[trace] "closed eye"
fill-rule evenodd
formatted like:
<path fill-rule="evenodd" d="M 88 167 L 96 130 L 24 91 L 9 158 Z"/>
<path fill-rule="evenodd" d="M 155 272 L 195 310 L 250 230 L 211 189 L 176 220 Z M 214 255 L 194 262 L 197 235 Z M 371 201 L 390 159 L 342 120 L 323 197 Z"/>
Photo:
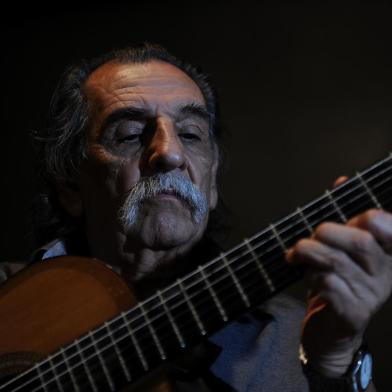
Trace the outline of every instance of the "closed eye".
<path fill-rule="evenodd" d="M 133 135 L 128 135 L 124 137 L 116 139 L 120 143 L 130 143 L 139 142 L 141 138 L 142 134 L 131 134 Z"/>
<path fill-rule="evenodd" d="M 196 140 L 194 141 L 198 140 L 198 141 L 202 139 L 196 134 L 190 133 L 183 132 L 185 133 L 180 133 L 179 136 L 180 138 L 191 141 Z"/>

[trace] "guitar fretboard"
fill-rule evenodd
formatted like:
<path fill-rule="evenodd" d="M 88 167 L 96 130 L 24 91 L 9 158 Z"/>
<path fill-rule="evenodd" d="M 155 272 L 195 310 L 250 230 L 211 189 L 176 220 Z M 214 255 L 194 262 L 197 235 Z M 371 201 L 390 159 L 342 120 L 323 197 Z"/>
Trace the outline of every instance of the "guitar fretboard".
<path fill-rule="evenodd" d="M 180 279 L 139 304 L 78 339 L 1 387 L 0 391 L 72 391 L 77 390 L 114 391 L 139 379 L 143 374 L 175 356 L 180 351 L 197 343 L 206 336 L 210 335 L 247 310 L 276 294 L 301 277 L 300 271 L 285 263 L 285 252 L 301 238 L 311 235 L 317 225 L 325 221 L 344 223 L 357 214 L 371 208 L 392 209 L 392 157 L 388 157 L 351 178 L 341 185 L 295 211 L 232 249 Z"/>

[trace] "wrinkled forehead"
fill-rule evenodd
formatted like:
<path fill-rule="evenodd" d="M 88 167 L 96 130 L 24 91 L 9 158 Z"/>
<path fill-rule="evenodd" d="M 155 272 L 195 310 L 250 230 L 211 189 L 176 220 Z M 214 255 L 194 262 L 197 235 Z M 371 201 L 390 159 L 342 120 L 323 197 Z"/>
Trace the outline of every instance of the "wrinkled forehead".
<path fill-rule="evenodd" d="M 198 86 L 188 75 L 178 68 L 168 63 L 156 60 L 152 60 L 145 63 L 126 63 L 110 62 L 101 66 L 90 75 L 85 84 L 85 90 L 89 103 L 90 108 L 97 114 L 104 117 L 119 108 L 130 106 L 138 107 L 155 112 L 159 110 L 172 110 L 177 106 L 195 103 L 205 106 L 205 100 Z"/>

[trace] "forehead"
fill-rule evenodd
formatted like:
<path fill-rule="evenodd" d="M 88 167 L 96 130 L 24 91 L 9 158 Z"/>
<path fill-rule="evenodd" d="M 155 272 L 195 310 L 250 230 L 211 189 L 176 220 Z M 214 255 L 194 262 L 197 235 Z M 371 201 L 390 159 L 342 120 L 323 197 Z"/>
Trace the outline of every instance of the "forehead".
<path fill-rule="evenodd" d="M 144 63 L 122 63 L 112 62 L 102 65 L 90 75 L 85 84 L 85 91 L 91 108 L 97 113 L 104 117 L 119 108 L 131 106 L 147 109 L 153 112 L 161 111 L 169 111 L 178 106 L 193 103 L 205 105 L 204 97 L 196 83 L 184 72 L 171 64 L 160 61 L 155 60 Z"/>

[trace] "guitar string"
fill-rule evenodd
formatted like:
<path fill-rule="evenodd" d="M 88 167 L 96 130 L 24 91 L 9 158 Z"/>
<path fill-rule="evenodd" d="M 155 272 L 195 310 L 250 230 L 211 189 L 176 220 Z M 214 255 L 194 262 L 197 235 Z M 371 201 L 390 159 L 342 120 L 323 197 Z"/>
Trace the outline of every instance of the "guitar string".
<path fill-rule="evenodd" d="M 151 341 L 151 339 L 148 339 L 149 347 L 147 347 L 147 350 L 144 350 L 145 353 L 150 352 L 150 353 L 153 351 L 157 353 L 157 351 L 156 347 Z M 254 284 L 250 285 L 248 285 L 247 291 L 248 295 L 251 289 L 259 290 L 260 288 L 259 282 L 255 282 Z M 237 296 L 236 292 L 233 292 L 236 294 L 232 295 L 233 291 L 232 290 L 229 296 L 232 297 Z M 100 363 L 96 363 L 93 367 L 94 368 L 100 367 Z M 133 355 L 134 360 L 135 359 L 140 360 L 137 356 L 138 355 Z M 115 356 L 115 355 L 114 351 L 108 358 Z M 212 308 L 217 308 L 213 305 L 208 307 Z M 285 287 L 285 283 L 282 284 L 281 287 Z M 167 334 L 163 335 L 162 332 L 161 333 L 163 337 L 167 336 Z M 132 349 L 132 344 L 131 346 L 127 346 Z M 129 362 L 134 363 L 132 360 Z M 168 330 L 164 330 L 165 333 Z M 92 357 L 88 359 L 86 360 L 92 359 Z M 88 381 L 86 378 L 86 382 L 88 383 Z M 273 257 L 275 259 L 278 257 Z M 279 255 L 281 256 L 277 256 L 280 257 L 283 255 Z M 112 347 L 108 347 L 106 348 L 110 348 Z M 113 372 L 112 370 L 112 374 L 113 376 Z M 118 369 L 117 374 L 119 371 Z M 232 287 L 232 285 L 229 286 Z M 173 334 L 173 332 L 170 333 Z M 237 269 L 236 272 L 238 271 Z"/>
<path fill-rule="evenodd" d="M 156 316 L 154 320 L 151 321 L 153 321 L 158 318 L 162 316 L 162 315 L 163 314 L 157 316 L 157 318 Z M 89 348 L 87 347 L 82 348 L 85 350 Z M 358 196 L 357 195 L 357 199 L 359 197 L 362 197 L 362 195 Z M 215 284 L 215 281 L 210 282 L 213 284 Z M 131 323 L 134 320 L 130 320 Z M 354 190 L 351 190 L 351 194 L 353 191 Z M 139 328 L 139 329 L 144 327 L 145 326 Z M 236 261 L 234 260 L 230 262 Z M 343 197 L 346 195 L 341 196 Z M 303 230 L 302 228 L 301 233 Z M 335 214 L 335 213 L 336 212 L 332 213 Z M 256 245 L 255 249 L 257 247 Z M 228 276 L 227 274 L 226 278 Z M 365 192 L 364 194 L 366 194 Z M 352 204 L 352 201 L 351 202 Z"/>
<path fill-rule="evenodd" d="M 355 186 L 355 188 L 350 190 L 350 191 L 340 196 L 339 198 L 335 199 L 335 201 L 347 196 L 348 194 L 352 193 L 357 189 L 362 187 L 360 186 Z M 374 180 L 375 178 L 380 176 L 383 173 L 380 173 L 376 176 L 372 176 L 374 177 L 366 181 L 369 181 Z M 362 192 L 364 193 L 356 197 L 356 198 L 361 197 L 364 195 L 368 195 L 368 192 Z M 306 218 L 310 219 L 308 218 L 321 210 L 323 208 L 318 208 L 320 209 L 313 214 L 311 214 Z M 294 226 L 299 223 L 303 222 L 303 218 L 296 223 L 291 226 Z M 128 320 L 129 323 L 131 323 L 135 320 Z M 82 349 L 86 350 L 90 347 L 85 347 Z M 327 203 L 328 206 L 331 206 L 332 203 Z M 260 245 L 255 245 L 254 249 L 259 246 Z M 389 170 L 389 167 L 388 169 L 382 171 L 385 172 Z M 236 260 L 230 260 L 230 262 L 234 262 Z M 284 231 L 288 231 L 286 230 L 285 230 L 280 233 L 281 235 Z M 210 282 L 215 285 L 215 280 L 214 282 Z M 264 242 L 266 242 L 271 239 L 268 239 Z M 144 327 L 145 325 L 139 328 L 139 329 Z M 336 213 L 334 211 L 332 215 Z M 158 315 L 159 318 L 162 315 Z M 352 200 L 349 202 L 352 203 Z M 214 271 L 214 273 L 216 272 L 218 271 Z M 379 185 L 381 184 L 376 184 Z M 301 232 L 303 231 L 302 229 Z"/>
<path fill-rule="evenodd" d="M 121 375 L 124 379 L 124 371 L 121 372 L 121 370 L 117 365 L 117 368 L 113 368 L 114 367 L 109 367 L 109 371 L 112 377 L 114 378 L 121 373 Z M 118 355 L 117 357 L 113 351 L 110 355 L 105 355 L 105 360 L 111 361 L 113 359 L 117 359 L 118 361 Z M 95 363 L 94 366 L 89 365 L 89 369 L 93 372 L 94 367 L 95 368 L 101 372 L 102 372 L 102 368 L 99 363 Z M 64 372 L 61 374 L 56 376 L 56 377 L 69 376 L 69 374 L 64 374 Z M 126 354 L 126 350 L 123 350 L 123 353 L 124 357 L 129 358 Z M 139 361 L 141 359 L 135 356 L 133 357 Z M 74 372 L 79 370 L 74 368 Z M 152 350 L 147 349 L 148 353 Z M 90 358 L 85 359 L 90 361 Z M 125 380 L 124 382 L 124 386 L 126 384 Z M 248 294 L 249 296 L 249 292 L 248 290 Z M 156 348 L 155 346 L 155 350 L 156 352 Z M 184 327 L 187 328 L 187 326 Z M 48 382 L 51 383 L 51 381 Z M 155 363 L 154 366 L 156 365 Z"/>
<path fill-rule="evenodd" d="M 355 189 L 351 190 L 350 192 L 347 193 L 352 193 L 354 190 Z M 346 194 L 341 197 L 344 197 L 348 194 Z M 131 323 L 133 320 L 130 320 Z M 375 175 L 373 179 L 376 177 Z M 360 188 L 358 187 L 357 187 L 355 188 Z M 363 193 L 366 194 L 366 192 Z M 85 348 L 88 349 L 88 347 Z M 386 171 L 385 169 L 384 171 Z M 370 180 L 372 180 L 371 178 Z M 317 210 L 316 212 L 318 212 Z"/>
<path fill-rule="evenodd" d="M 247 290 L 246 290 L 249 295 L 250 293 L 250 291 L 260 291 L 260 288 L 257 281 L 256 283 L 252 285 L 247 285 L 249 286 Z M 157 352 L 156 347 L 152 344 L 150 344 L 149 351 L 152 352 L 152 351 Z M 235 295 L 230 295 L 230 297 L 236 296 L 239 294 L 233 294 Z M 135 360 L 136 359 L 139 360 L 137 357 L 138 356 L 133 356 Z M 285 286 L 285 283 L 282 284 L 284 285 L 280 285 L 283 287 Z M 208 307 L 213 308 L 214 308 L 214 305 Z M 163 338 L 168 335 L 166 334 L 162 336 L 164 337 Z M 99 364 L 98 363 L 95 367 L 99 366 Z M 187 328 L 187 325 L 185 325 L 185 328 Z M 151 339 L 149 339 L 149 342 L 151 342 Z M 173 333 L 174 332 L 171 332 L 171 336 Z M 109 355 L 112 357 L 113 357 L 113 355 Z M 133 363 L 132 361 L 129 362 Z M 232 287 L 232 285 L 229 286 Z M 168 330 L 164 331 L 167 332 L 167 331 Z M 216 311 L 216 306 L 215 309 Z"/>
<path fill-rule="evenodd" d="M 127 344 L 126 348 L 122 350 L 123 357 L 127 359 L 127 363 L 135 364 L 136 360 L 140 365 L 140 358 L 132 350 L 131 353 L 133 355 L 127 355 L 126 351 L 135 347 L 131 344 Z M 156 347 L 150 339 L 147 339 L 148 345 L 144 351 L 147 357 L 152 354 L 156 356 L 159 354 Z M 124 373 L 118 365 L 117 368 L 109 367 L 109 372 L 114 380 L 119 374 L 124 380 Z M 95 361 L 92 365 L 88 364 L 90 370 L 93 373 L 98 371 L 98 372 L 102 373 L 102 368 L 99 363 L 100 362 Z M 113 363 L 111 362 L 115 360 L 119 360 L 115 352 L 111 351 L 109 355 L 105 354 L 105 358 L 107 358 L 108 363 Z M 79 384 L 82 391 L 84 386 L 89 386 L 90 384 L 87 378 L 83 377 L 84 380 Z M 195 326 L 189 322 L 183 326 L 189 331 L 190 326 L 193 330 Z M 173 332 L 169 333 L 162 334 L 163 339 L 167 336 L 172 337 Z M 80 375 L 85 375 L 84 370 L 81 368 L 79 372 Z M 64 372 L 57 377 L 69 376 Z M 212 305 L 208 307 L 216 311 L 216 307 Z M 253 288 L 257 290 L 258 286 L 253 284 Z M 88 361 L 95 358 L 91 357 L 85 360 Z M 32 392 L 39 391 L 39 388 L 31 391 Z M 68 384 L 70 385 L 72 381 L 68 380 Z M 82 366 L 82 363 L 80 363 L 76 366 Z M 133 381 L 136 381 L 140 378 L 138 377 Z M 121 389 L 124 385 L 120 385 Z M 107 348 L 112 349 L 112 346 Z M 165 328 L 164 330 L 166 333 L 167 331 Z M 230 297 L 234 297 L 232 294 Z M 49 381 L 50 383 L 54 381 Z"/>

